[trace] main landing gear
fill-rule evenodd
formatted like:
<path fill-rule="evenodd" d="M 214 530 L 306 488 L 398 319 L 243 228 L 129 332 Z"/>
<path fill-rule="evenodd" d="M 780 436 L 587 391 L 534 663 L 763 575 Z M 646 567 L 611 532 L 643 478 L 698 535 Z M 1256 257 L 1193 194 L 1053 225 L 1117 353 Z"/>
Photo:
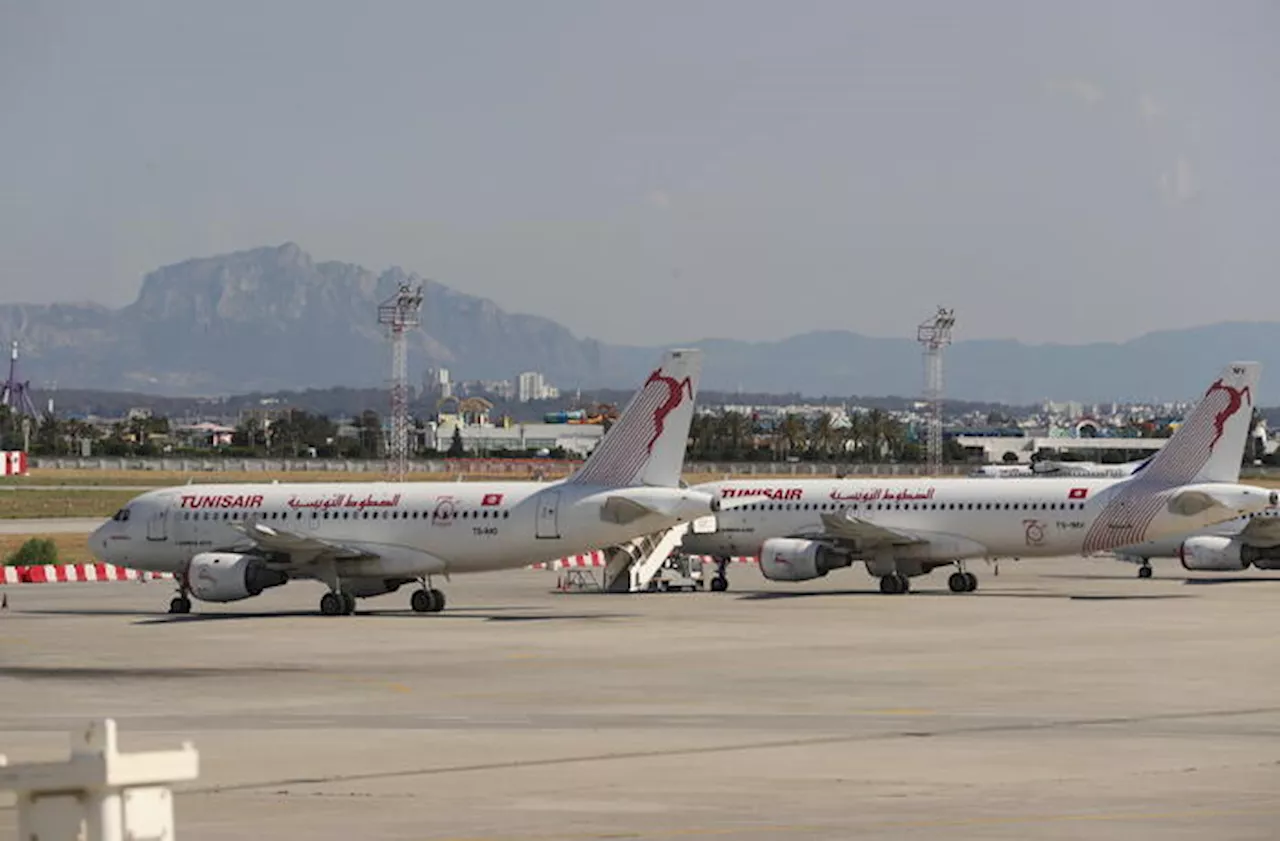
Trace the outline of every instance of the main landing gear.
<path fill-rule="evenodd" d="M 446 597 L 442 591 L 432 588 L 429 578 L 422 581 L 422 588 L 413 592 L 410 602 L 412 610 L 419 613 L 437 613 L 444 610 L 446 603 Z"/>
<path fill-rule="evenodd" d="M 716 570 L 716 575 L 711 579 L 710 587 L 713 592 L 724 592 L 728 590 L 727 570 L 727 566 L 730 561 L 728 558 L 715 558 Z"/>
<path fill-rule="evenodd" d="M 910 580 L 907 576 L 900 573 L 894 573 L 880 578 L 880 590 L 882 594 L 904 594 L 910 591 Z"/>
<path fill-rule="evenodd" d="M 961 570 L 950 575 L 948 579 L 948 585 L 950 590 L 955 593 L 972 592 L 976 590 L 978 586 L 978 582 L 977 578 L 974 574 Z"/>
<path fill-rule="evenodd" d="M 356 605 L 356 599 L 351 594 L 339 591 L 334 591 L 325 594 L 320 601 L 320 609 L 322 614 L 327 616 L 344 615 L 353 615 Z"/>

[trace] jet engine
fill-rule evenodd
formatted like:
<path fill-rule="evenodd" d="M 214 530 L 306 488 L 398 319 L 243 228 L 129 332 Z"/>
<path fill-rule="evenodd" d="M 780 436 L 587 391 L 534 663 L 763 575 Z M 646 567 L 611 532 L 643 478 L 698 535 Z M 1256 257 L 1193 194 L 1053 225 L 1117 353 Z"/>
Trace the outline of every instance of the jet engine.
<path fill-rule="evenodd" d="M 1227 537 L 1215 536 L 1203 536 L 1186 539 L 1179 548 L 1178 556 L 1183 568 L 1189 571 L 1241 571 L 1249 566 L 1249 562 L 1244 559 L 1241 550 L 1244 548 L 1240 542 Z"/>
<path fill-rule="evenodd" d="M 1178 555 L 1184 569 L 1191 571 L 1241 571 L 1252 565 L 1259 569 L 1280 569 L 1280 547 L 1260 547 L 1242 543 L 1238 539 L 1219 536 L 1202 536 L 1188 539 L 1180 546 Z"/>
<path fill-rule="evenodd" d="M 265 589 L 285 584 L 289 578 L 284 572 L 270 569 L 260 557 L 235 553 L 217 552 L 195 554 L 186 571 L 187 586 L 196 598 L 209 602 L 231 602 L 259 595 Z"/>
<path fill-rule="evenodd" d="M 850 557 L 819 541 L 791 538 L 770 538 L 762 544 L 759 556 L 759 568 L 766 579 L 777 581 L 804 581 L 826 576 L 831 569 L 850 566 Z"/>

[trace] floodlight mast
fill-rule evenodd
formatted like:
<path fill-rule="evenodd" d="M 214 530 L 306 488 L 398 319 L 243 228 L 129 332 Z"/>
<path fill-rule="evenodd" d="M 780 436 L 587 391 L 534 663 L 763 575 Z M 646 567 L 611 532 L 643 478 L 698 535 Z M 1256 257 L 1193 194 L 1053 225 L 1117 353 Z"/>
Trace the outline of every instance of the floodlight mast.
<path fill-rule="evenodd" d="M 924 347 L 925 385 L 925 399 L 929 405 L 927 448 L 927 464 L 931 475 L 940 475 L 943 450 L 942 427 L 943 373 L 943 351 L 951 342 L 951 332 L 955 322 L 954 309 L 938 308 L 934 317 L 920 324 L 917 331 L 917 341 Z"/>
<path fill-rule="evenodd" d="M 19 347 L 18 341 L 14 340 L 11 345 L 11 352 L 8 378 L 0 387 L 0 405 L 8 408 L 13 415 L 38 418 L 39 414 L 32 399 L 29 381 L 23 381 L 18 379 L 18 369 Z"/>
<path fill-rule="evenodd" d="M 408 384 L 406 330 L 421 325 L 420 311 L 424 298 L 422 284 L 414 288 L 408 284 L 401 284 L 396 294 L 382 303 L 378 309 L 378 321 L 389 328 L 392 356 L 390 391 L 390 428 L 387 446 L 387 472 L 392 480 L 404 481 L 408 468 L 409 440 L 409 388 Z"/>

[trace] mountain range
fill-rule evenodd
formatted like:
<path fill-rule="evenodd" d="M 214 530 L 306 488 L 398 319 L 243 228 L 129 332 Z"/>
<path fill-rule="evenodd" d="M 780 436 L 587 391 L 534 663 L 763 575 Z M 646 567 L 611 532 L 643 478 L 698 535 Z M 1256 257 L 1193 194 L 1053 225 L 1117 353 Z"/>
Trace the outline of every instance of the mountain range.
<path fill-rule="evenodd" d="M 448 367 L 454 379 L 512 379 L 521 371 L 538 370 L 560 388 L 631 387 L 658 355 L 658 348 L 612 345 L 577 336 L 551 319 L 505 312 L 493 301 L 465 294 L 396 267 L 377 273 L 353 264 L 315 261 L 296 244 L 289 243 L 163 266 L 145 277 L 136 301 L 118 310 L 90 303 L 0 305 L 0 339 L 17 339 L 23 348 L 20 375 L 37 386 L 123 390 L 175 395 L 220 394 L 334 386 L 380 386 L 387 380 L 391 360 L 384 331 L 376 322 L 376 307 L 404 283 L 424 285 L 422 327 L 408 332 L 410 375 L 418 381 L 429 366 Z M 1023 404 L 1049 399 L 1086 401 L 1191 399 L 1199 396 L 1211 377 L 1229 360 L 1248 359 L 1263 362 L 1263 395 L 1270 371 L 1280 377 L 1280 323 L 1240 322 L 1150 333 L 1126 342 L 1073 345 L 1028 344 L 1013 340 L 960 340 L 946 350 L 946 393 L 955 398 Z M 705 348 L 704 386 L 709 389 L 838 396 L 916 394 L 924 378 L 920 350 L 913 338 L 874 338 L 847 331 L 820 331 L 776 341 L 705 339 L 683 344 Z"/>

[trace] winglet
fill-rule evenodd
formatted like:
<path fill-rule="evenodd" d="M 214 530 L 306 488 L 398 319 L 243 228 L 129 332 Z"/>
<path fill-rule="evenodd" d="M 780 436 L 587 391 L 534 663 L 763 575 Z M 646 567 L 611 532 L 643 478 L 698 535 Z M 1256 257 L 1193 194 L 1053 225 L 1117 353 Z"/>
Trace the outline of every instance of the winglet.
<path fill-rule="evenodd" d="M 1199 403 L 1170 439 L 1133 478 L 1140 481 L 1172 485 L 1213 482 L 1234 483 L 1238 481 L 1241 463 L 1250 426 L 1261 366 L 1258 362 L 1234 362 L 1227 366 L 1207 390 Z"/>
<path fill-rule="evenodd" d="M 701 370 L 701 351 L 695 349 L 669 350 L 588 458 L 583 467 L 567 481 L 571 483 L 621 487 L 636 485 L 677 487 L 680 480 Z"/>

